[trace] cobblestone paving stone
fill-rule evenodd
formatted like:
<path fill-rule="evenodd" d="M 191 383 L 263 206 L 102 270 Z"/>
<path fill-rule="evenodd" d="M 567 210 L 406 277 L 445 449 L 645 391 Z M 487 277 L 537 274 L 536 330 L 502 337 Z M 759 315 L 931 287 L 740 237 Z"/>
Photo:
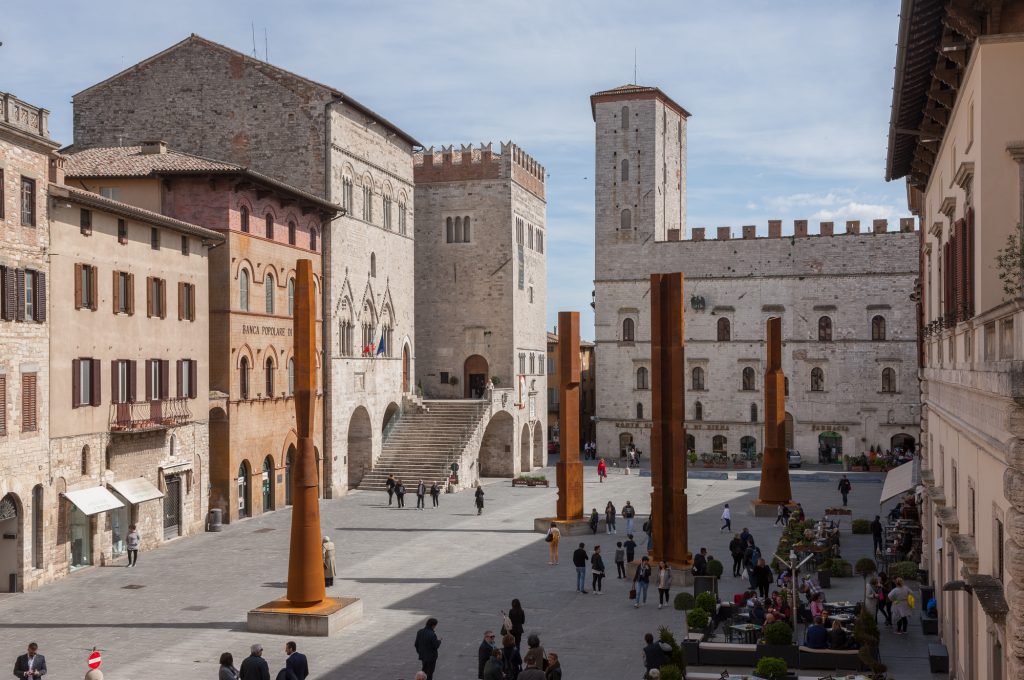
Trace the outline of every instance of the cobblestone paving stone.
<path fill-rule="evenodd" d="M 640 678 L 642 635 L 664 624 L 683 633 L 683 616 L 669 608 L 657 610 L 657 593 L 644 609 L 634 609 L 627 600 L 628 584 L 607 576 L 604 596 L 577 595 L 571 553 L 575 537 L 563 540 L 560 565 L 547 566 L 547 544 L 532 530 L 533 518 L 553 513 L 556 489 L 512 488 L 507 480 L 485 480 L 486 508 L 478 517 L 471 492 L 442 496 L 439 510 L 388 509 L 384 493 L 358 492 L 322 504 L 322 523 L 337 545 L 338 576 L 329 594 L 362 597 L 364 618 L 335 637 L 298 639 L 299 648 L 310 657 L 311 677 L 410 680 L 418 668 L 412 637 L 428 616 L 437 616 L 442 643 L 436 679 L 475 679 L 476 652 L 484 630 L 500 628 L 500 613 L 515 596 L 522 600 L 527 616 L 527 632 L 538 632 L 545 647 L 560 654 L 567 679 L 611 680 Z M 253 642 L 263 643 L 273 678 L 283 665 L 285 636 L 253 635 L 244 630 L 247 610 L 285 594 L 289 510 L 284 510 L 233 524 L 221 532 L 175 542 L 141 555 L 137 568 L 114 566 L 86 569 L 44 589 L 0 599 L 0 659 L 12 663 L 31 639 L 37 641 L 48 662 L 50 679 L 84 676 L 88 651 L 94 645 L 103 650 L 103 669 L 107 680 L 216 678 L 218 654 L 230 650 L 238 666 Z M 721 504 L 731 502 L 735 528 L 749 526 L 760 543 L 774 547 L 779 534 L 770 520 L 751 517 L 748 501 L 756 495 L 757 480 L 693 480 L 689 484 L 691 550 L 706 545 L 711 553 L 725 557 L 729 535 L 718 533 Z M 645 515 L 649 509 L 649 477 L 614 469 L 603 485 L 588 467 L 585 485 L 585 507 L 602 509 L 609 498 L 620 508 L 628 498 Z M 883 633 L 882 652 L 897 679 L 929 677 L 919 625 L 916 634 L 897 640 Z M 795 493 L 812 516 L 839 498 L 833 487 L 819 482 L 794 482 Z M 856 517 L 874 516 L 880 484 L 855 482 L 852 498 Z M 618 536 L 579 537 L 588 545 L 601 544 L 611 573 L 614 541 L 624 539 L 621 519 Z M 844 537 L 844 554 L 853 561 L 870 550 L 870 537 Z M 861 581 L 856 577 L 828 595 L 854 598 Z"/>

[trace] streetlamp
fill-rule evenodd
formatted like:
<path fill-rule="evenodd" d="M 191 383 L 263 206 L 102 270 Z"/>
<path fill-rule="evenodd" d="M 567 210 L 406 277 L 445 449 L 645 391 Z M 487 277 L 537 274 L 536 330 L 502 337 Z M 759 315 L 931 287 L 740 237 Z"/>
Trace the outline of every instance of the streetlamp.
<path fill-rule="evenodd" d="M 791 604 L 792 626 L 795 637 L 797 626 L 797 586 L 799 569 L 809 560 L 813 557 L 813 553 L 808 556 L 798 563 L 797 562 L 798 557 L 794 550 L 791 550 L 789 554 L 789 561 L 785 560 L 776 553 L 773 558 L 790 569 L 791 573 L 791 583 L 792 597 Z"/>

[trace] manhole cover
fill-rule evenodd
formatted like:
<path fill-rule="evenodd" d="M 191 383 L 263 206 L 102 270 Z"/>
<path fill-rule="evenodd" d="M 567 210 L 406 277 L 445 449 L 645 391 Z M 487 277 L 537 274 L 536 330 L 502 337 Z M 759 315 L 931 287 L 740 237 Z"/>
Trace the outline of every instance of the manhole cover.
<path fill-rule="evenodd" d="M 276 529 L 272 528 L 268 527 L 269 528 L 262 528 L 254 531 L 253 533 L 266 533 L 274 530 Z"/>
<path fill-rule="evenodd" d="M 145 587 L 144 585 L 130 584 L 132 585 L 126 585 L 121 588 L 125 589 L 141 589 Z"/>
<path fill-rule="evenodd" d="M 182 609 L 182 611 L 201 611 L 209 608 L 206 606 L 195 605 L 193 606 L 189 606 Z"/>

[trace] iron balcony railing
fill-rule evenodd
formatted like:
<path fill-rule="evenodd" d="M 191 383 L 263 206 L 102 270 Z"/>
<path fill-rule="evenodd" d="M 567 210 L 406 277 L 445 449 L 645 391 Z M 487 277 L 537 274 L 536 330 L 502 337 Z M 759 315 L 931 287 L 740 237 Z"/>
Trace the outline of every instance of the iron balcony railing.
<path fill-rule="evenodd" d="M 110 432 L 136 432 L 168 428 L 190 422 L 192 417 L 187 398 L 172 398 L 174 399 L 155 400 L 130 403 L 117 403 L 111 404 L 110 415 Z"/>

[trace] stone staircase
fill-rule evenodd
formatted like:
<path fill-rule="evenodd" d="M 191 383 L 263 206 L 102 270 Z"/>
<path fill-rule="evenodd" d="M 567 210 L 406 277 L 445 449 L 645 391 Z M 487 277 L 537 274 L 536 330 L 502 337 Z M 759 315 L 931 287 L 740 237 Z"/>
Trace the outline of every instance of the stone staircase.
<path fill-rule="evenodd" d="M 444 482 L 450 473 L 450 463 L 460 460 L 466 447 L 473 441 L 481 423 L 488 413 L 489 402 L 484 400 L 416 400 L 420 403 L 406 402 L 406 407 L 396 425 L 386 434 L 382 452 L 373 468 L 365 474 L 357 487 L 361 490 L 383 491 L 388 474 L 404 481 L 408 494 L 414 495 L 417 482 L 422 478 L 428 486 L 433 481 Z"/>

